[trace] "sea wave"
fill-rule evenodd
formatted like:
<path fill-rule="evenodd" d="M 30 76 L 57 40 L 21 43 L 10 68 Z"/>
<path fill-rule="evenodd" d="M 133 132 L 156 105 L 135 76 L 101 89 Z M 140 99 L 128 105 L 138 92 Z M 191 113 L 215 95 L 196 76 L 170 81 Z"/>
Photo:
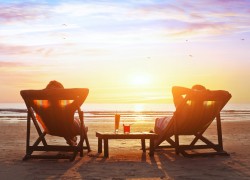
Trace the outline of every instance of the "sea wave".
<path fill-rule="evenodd" d="M 137 112 L 133 111 L 119 111 L 120 116 L 121 114 L 121 119 L 125 121 L 134 121 L 138 120 L 151 121 L 158 117 L 171 116 L 173 116 L 172 115 L 174 111 L 141 111 Z M 27 118 L 27 111 L 26 109 L 4 108 L 0 110 L 0 120 L 26 120 Z M 222 110 L 221 114 L 221 118 L 222 120 L 233 121 L 241 121 L 250 120 L 250 110 Z M 93 120 L 113 120 L 114 116 L 114 114 L 118 111 L 114 111 L 110 110 L 111 111 L 85 111 L 84 113 L 84 117 L 86 121 Z"/>

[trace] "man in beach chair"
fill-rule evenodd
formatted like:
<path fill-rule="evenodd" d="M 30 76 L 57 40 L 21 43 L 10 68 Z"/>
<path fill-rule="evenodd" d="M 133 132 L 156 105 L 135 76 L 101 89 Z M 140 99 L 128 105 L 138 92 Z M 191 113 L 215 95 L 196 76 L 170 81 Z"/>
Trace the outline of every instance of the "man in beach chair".
<path fill-rule="evenodd" d="M 181 154 L 184 156 L 191 157 L 201 155 L 229 155 L 223 149 L 221 122 L 220 113 L 222 109 L 227 103 L 230 99 L 231 95 L 229 92 L 221 90 L 212 91 L 208 90 L 203 86 L 199 85 L 195 85 L 192 89 L 181 87 L 173 87 L 172 92 L 173 92 L 174 102 L 176 109 L 172 117 L 157 118 L 155 122 L 155 132 L 160 136 L 155 142 L 155 148 L 164 147 L 168 147 L 175 148 L 176 154 Z M 217 139 L 218 143 L 214 143 L 214 142 L 204 137 L 204 133 L 213 121 L 216 118 L 217 126 Z M 189 136 L 191 135 L 195 137 L 191 139 L 191 143 L 187 145 L 181 144 L 179 140 L 180 136 Z M 166 141 L 171 145 L 169 146 L 162 146 L 161 144 Z M 202 142 L 198 144 L 198 142 Z"/>
<path fill-rule="evenodd" d="M 20 93 L 25 102 L 27 109 L 27 129 L 26 150 L 26 154 L 23 160 L 30 158 L 45 159 L 69 159 L 73 161 L 79 151 L 81 158 L 83 155 L 83 149 L 90 151 L 90 147 L 87 135 L 87 127 L 85 127 L 83 119 L 83 112 L 80 108 L 86 98 L 88 94 L 89 90 L 85 88 L 64 89 L 60 83 L 56 81 L 51 81 L 44 90 L 22 90 Z M 68 145 L 49 145 L 45 138 L 46 134 L 57 136 L 64 137 Z M 31 119 L 37 131 L 39 136 L 32 146 L 30 145 Z M 52 155 L 32 154 L 36 151 L 47 151 L 68 152 L 72 152 L 72 154 L 62 154 Z M 73 117 L 77 111 L 79 119 Z M 80 135 L 80 139 L 77 144 L 77 135 Z M 86 146 L 83 145 L 85 140 Z M 43 145 L 38 145 L 41 143 Z"/>

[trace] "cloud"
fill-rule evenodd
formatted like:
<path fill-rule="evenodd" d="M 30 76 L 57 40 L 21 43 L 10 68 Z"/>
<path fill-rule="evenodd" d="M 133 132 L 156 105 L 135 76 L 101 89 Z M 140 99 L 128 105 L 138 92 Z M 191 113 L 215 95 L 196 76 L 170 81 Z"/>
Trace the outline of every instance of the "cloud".
<path fill-rule="evenodd" d="M 211 36 L 224 34 L 231 33 L 234 29 L 231 25 L 224 23 L 207 23 L 203 22 L 201 23 L 187 23 L 185 27 L 176 29 L 169 32 L 168 35 L 175 37 L 183 38 L 184 37 L 197 37 L 204 36 L 208 37 Z"/>
<path fill-rule="evenodd" d="M 99 47 L 84 47 L 80 44 L 74 43 L 65 43 L 60 44 L 43 45 L 31 46 L 26 46 L 18 45 L 20 46 L 14 45 L 0 44 L 0 52 L 1 56 L 6 57 L 13 59 L 12 56 L 14 57 L 16 56 L 29 57 L 29 59 L 46 58 L 57 58 L 55 59 L 65 56 L 73 56 L 71 55 L 78 56 L 95 56 L 106 55 L 110 53 L 107 49 Z M 7 62 L 6 65 L 8 64 Z"/>
<path fill-rule="evenodd" d="M 15 22 L 32 20 L 40 18 L 45 18 L 47 17 L 49 13 L 49 9 L 46 5 L 30 3 L 21 3 L 17 4 L 11 3 L 5 4 L 1 3 L 0 6 L 0 22 L 3 23 L 8 23 Z"/>
<path fill-rule="evenodd" d="M 211 0 L 213 1 L 204 0 L 196 3 L 184 1 L 175 1 L 175 3 L 167 2 L 162 3 L 148 4 L 138 7 L 137 12 L 139 14 L 146 20 L 151 21 L 151 25 L 157 25 L 154 27 L 162 28 L 168 36 L 172 36 L 176 37 L 177 35 L 188 36 L 203 36 L 208 37 L 212 35 L 224 34 L 241 32 L 250 30 L 250 15 L 249 13 L 250 1 L 239 1 Z"/>
<path fill-rule="evenodd" d="M 14 45 L 0 44 L 0 54 L 6 56 L 14 56 L 33 55 L 46 56 L 46 57 L 52 54 L 53 52 L 53 48 L 51 47 L 47 47 L 47 48 L 43 46 L 30 46 Z"/>
<path fill-rule="evenodd" d="M 32 52 L 31 48 L 24 46 L 10 45 L 0 44 L 0 53 L 3 55 L 21 55 L 28 54 Z"/>
<path fill-rule="evenodd" d="M 5 67 L 19 67 L 24 65 L 24 63 L 20 62 L 6 61 L 0 61 L 0 68 Z"/>
<path fill-rule="evenodd" d="M 53 45 L 48 45 L 34 46 L 16 45 L 0 44 L 0 54 L 3 55 L 7 56 L 32 55 L 32 56 L 36 55 L 48 57 L 50 55 L 60 54 L 59 53 L 59 49 L 56 53 L 56 49 L 62 45 L 55 44 Z"/>
<path fill-rule="evenodd" d="M 12 37 L 12 41 L 16 43 L 15 45 L 19 44 L 31 46 L 39 46 L 44 45 L 44 47 L 38 47 L 38 53 L 42 52 L 46 57 L 56 52 L 56 48 L 60 47 L 59 44 L 72 47 L 64 44 L 68 43 L 81 45 L 83 43 L 88 44 L 140 42 L 137 40 L 161 41 L 162 37 L 169 38 L 176 38 L 177 36 L 208 37 L 215 35 L 240 32 L 249 31 L 250 23 L 249 9 L 250 5 L 249 1 L 244 0 L 240 1 L 236 1 L 230 0 L 229 2 L 224 0 L 205 0 L 194 3 L 190 1 L 131 1 L 83 1 L 61 1 L 50 3 L 49 1 L 43 4 L 35 3 L 4 4 L 0 6 L 0 22 L 8 22 L 29 21 L 29 23 L 18 24 L 21 26 L 4 26 L 0 32 L 2 36 Z M 26 53 L 25 47 L 21 52 Z M 9 42 L 7 37 L 5 42 Z M 15 38 L 13 35 L 20 36 Z M 31 50 L 36 52 L 36 49 Z M 23 47 L 16 47 L 17 49 Z"/>

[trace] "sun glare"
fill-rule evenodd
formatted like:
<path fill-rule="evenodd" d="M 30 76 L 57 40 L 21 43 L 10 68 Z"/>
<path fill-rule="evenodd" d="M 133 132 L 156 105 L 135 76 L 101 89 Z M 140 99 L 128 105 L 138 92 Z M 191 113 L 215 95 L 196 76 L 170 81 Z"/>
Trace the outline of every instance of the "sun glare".
<path fill-rule="evenodd" d="M 149 75 L 141 74 L 139 75 L 137 75 L 133 76 L 132 80 L 132 84 L 137 85 L 145 85 L 150 83 L 151 81 L 151 79 Z"/>
<path fill-rule="evenodd" d="M 142 104 L 135 104 L 134 107 L 134 111 L 136 112 L 140 112 L 144 110 L 144 105 Z"/>

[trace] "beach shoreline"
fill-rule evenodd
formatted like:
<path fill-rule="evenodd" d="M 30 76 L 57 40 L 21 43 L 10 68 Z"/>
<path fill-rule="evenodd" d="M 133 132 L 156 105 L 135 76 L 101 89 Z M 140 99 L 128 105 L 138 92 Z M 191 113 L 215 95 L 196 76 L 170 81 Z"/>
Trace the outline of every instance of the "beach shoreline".
<path fill-rule="evenodd" d="M 250 144 L 249 140 L 250 134 L 250 121 L 226 121 L 222 122 L 222 127 L 224 148 L 230 155 L 229 157 L 221 156 L 186 158 L 175 154 L 173 149 L 166 149 L 156 150 L 154 157 L 149 158 L 148 151 L 144 154 L 140 149 L 140 140 L 111 140 L 109 144 L 110 148 L 110 158 L 106 159 L 102 154 L 97 154 L 97 139 L 94 132 L 101 131 L 112 131 L 114 125 L 108 124 L 101 125 L 97 123 L 85 122 L 89 129 L 88 135 L 92 151 L 88 154 L 84 150 L 84 157 L 77 156 L 75 162 L 70 162 L 67 160 L 43 160 L 31 159 L 27 161 L 22 161 L 25 151 L 26 129 L 26 121 L 13 122 L 9 121 L 0 121 L 0 141 L 1 145 L 0 154 L 0 175 L 1 179 L 250 179 Z M 143 125 L 137 122 L 131 130 L 135 132 L 142 131 L 147 131 L 153 128 L 153 123 Z M 216 128 L 214 122 L 209 128 L 205 135 L 213 140 L 216 139 Z M 57 141 L 64 144 L 64 139 L 59 137 L 50 137 L 51 141 Z M 31 137 L 36 137 L 36 132 L 32 130 Z"/>

